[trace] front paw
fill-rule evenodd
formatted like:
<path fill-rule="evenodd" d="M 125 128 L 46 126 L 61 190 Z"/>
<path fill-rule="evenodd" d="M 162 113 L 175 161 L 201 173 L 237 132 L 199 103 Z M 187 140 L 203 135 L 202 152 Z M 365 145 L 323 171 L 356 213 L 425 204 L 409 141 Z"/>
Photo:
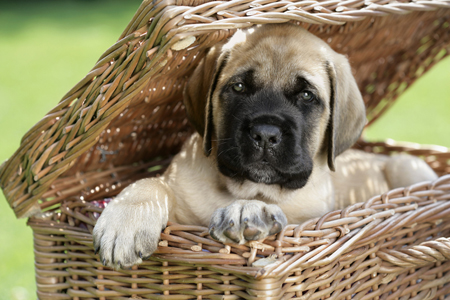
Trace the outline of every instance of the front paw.
<path fill-rule="evenodd" d="M 287 223 L 287 218 L 279 206 L 272 204 L 269 205 L 261 201 L 255 200 L 239 200 L 224 208 L 221 208 L 215 211 L 212 216 L 209 228 L 210 235 L 215 239 L 225 243 L 234 243 L 243 244 L 248 241 L 264 239 L 266 237 L 280 232 Z"/>
<path fill-rule="evenodd" d="M 156 250 L 160 238 L 161 230 L 166 226 L 168 217 L 166 208 L 156 201 L 146 199 L 142 199 L 142 192 L 138 195 L 134 195 L 134 190 L 129 187 L 116 197 L 105 209 L 98 220 L 93 232 L 94 246 L 95 252 L 99 251 L 100 258 L 103 264 L 116 269 L 123 268 L 129 268 L 134 265 L 142 263 L 142 260 L 147 258 Z"/>

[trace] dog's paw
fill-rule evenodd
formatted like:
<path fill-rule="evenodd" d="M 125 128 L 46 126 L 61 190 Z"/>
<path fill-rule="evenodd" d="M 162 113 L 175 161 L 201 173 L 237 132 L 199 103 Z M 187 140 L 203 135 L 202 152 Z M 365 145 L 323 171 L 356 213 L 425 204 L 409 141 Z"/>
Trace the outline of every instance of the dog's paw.
<path fill-rule="evenodd" d="M 215 239 L 225 243 L 234 243 L 243 244 L 248 241 L 264 239 L 268 236 L 275 234 L 281 231 L 283 227 L 287 225 L 287 218 L 279 206 L 272 204 L 269 205 L 261 201 L 255 200 L 239 200 L 226 207 L 216 210 L 212 216 L 209 228 L 210 235 Z"/>
<path fill-rule="evenodd" d="M 130 186 L 123 191 L 112 201 L 108 205 L 102 213 L 95 226 L 93 232 L 94 247 L 95 251 L 99 253 L 101 261 L 104 265 L 115 269 L 124 268 L 128 268 L 140 263 L 151 255 L 157 248 L 162 229 L 166 226 L 168 217 L 167 211 L 158 201 L 154 200 L 143 199 L 142 193 L 136 194 L 134 186 Z"/>

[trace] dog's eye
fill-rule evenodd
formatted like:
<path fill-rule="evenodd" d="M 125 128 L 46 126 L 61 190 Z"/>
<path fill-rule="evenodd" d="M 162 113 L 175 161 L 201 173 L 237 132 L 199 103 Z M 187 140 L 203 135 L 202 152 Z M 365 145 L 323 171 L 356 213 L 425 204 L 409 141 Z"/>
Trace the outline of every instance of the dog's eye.
<path fill-rule="evenodd" d="M 315 98 L 313 93 L 309 91 L 302 91 L 300 94 L 301 99 L 305 101 L 310 102 L 314 100 L 314 98 Z"/>
<path fill-rule="evenodd" d="M 240 93 L 241 92 L 243 92 L 245 88 L 244 84 L 240 82 L 236 82 L 238 83 L 234 83 L 232 86 L 233 90 Z"/>

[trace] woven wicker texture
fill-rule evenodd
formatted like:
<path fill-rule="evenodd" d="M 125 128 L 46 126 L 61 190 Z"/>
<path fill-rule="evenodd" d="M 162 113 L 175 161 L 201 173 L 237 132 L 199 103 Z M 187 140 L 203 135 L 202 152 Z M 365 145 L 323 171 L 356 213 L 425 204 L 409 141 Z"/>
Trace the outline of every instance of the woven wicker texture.
<path fill-rule="evenodd" d="M 0 167 L 0 184 L 7 199 L 18 217 L 26 217 L 40 211 L 48 213 L 29 219 L 34 235 L 38 299 L 286 299 L 294 297 L 305 299 L 444 299 L 450 292 L 450 177 L 445 175 L 433 183 L 419 184 L 409 188 L 393 190 L 364 202 L 299 225 L 290 225 L 275 237 L 248 245 L 223 245 L 209 238 L 204 227 L 171 224 L 166 229 L 156 254 L 137 268 L 117 271 L 103 267 L 92 247 L 92 229 L 102 209 L 92 201 L 114 196 L 130 182 L 162 172 L 192 130 L 187 121 L 182 103 L 182 92 L 186 79 L 210 46 L 230 36 L 236 29 L 264 23 L 295 22 L 322 38 L 337 51 L 348 56 L 367 107 L 369 122 L 376 120 L 410 84 L 450 52 L 450 1 L 363 1 L 357 0 L 301 1 L 247 0 L 233 1 L 185 1 L 166 0 L 143 3 L 117 42 L 104 53 L 88 75 L 63 97 L 59 104 L 24 136 L 20 147 L 12 157 Z M 360 141 L 356 146 L 366 151 L 386 154 L 405 152 L 420 156 L 440 175 L 450 174 L 450 151 L 446 148 L 421 146 L 412 144 L 370 143 Z M 251 265 L 265 260 L 271 263 L 263 268 Z"/>
<path fill-rule="evenodd" d="M 300 225 L 289 225 L 279 234 L 260 242 L 253 242 L 249 245 L 223 245 L 211 239 L 205 227 L 170 224 L 161 236 L 160 246 L 151 259 L 129 270 L 113 270 L 103 267 L 93 249 L 91 232 L 95 222 L 95 217 L 102 210 L 86 201 L 67 201 L 62 205 L 61 212 L 46 220 L 31 218 L 28 224 L 33 228 L 36 260 L 38 295 L 40 299 L 127 299 L 224 299 L 286 299 L 294 297 L 301 299 L 443 299 L 450 291 L 450 212 L 450 174 L 432 183 L 419 184 L 406 189 L 401 188 L 373 198 L 366 202 L 350 206 L 343 210 L 329 213 L 319 219 L 310 220 Z M 271 263 L 263 268 L 251 265 L 264 259 Z"/>

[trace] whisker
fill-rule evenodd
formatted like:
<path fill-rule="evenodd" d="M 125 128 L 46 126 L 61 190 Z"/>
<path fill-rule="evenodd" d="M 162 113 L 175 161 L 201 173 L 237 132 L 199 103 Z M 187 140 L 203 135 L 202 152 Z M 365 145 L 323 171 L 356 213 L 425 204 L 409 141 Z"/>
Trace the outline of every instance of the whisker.
<path fill-rule="evenodd" d="M 218 157 L 224 153 L 225 153 L 231 150 L 238 149 L 238 147 L 233 147 L 226 149 L 219 153 L 217 156 Z"/>
<path fill-rule="evenodd" d="M 239 119 L 237 116 L 233 115 L 232 116 L 239 121 L 242 121 L 242 119 Z"/>
<path fill-rule="evenodd" d="M 216 140 L 212 139 L 212 141 L 220 142 L 225 141 L 232 140 L 232 138 L 226 138 L 222 139 L 214 139 Z"/>

